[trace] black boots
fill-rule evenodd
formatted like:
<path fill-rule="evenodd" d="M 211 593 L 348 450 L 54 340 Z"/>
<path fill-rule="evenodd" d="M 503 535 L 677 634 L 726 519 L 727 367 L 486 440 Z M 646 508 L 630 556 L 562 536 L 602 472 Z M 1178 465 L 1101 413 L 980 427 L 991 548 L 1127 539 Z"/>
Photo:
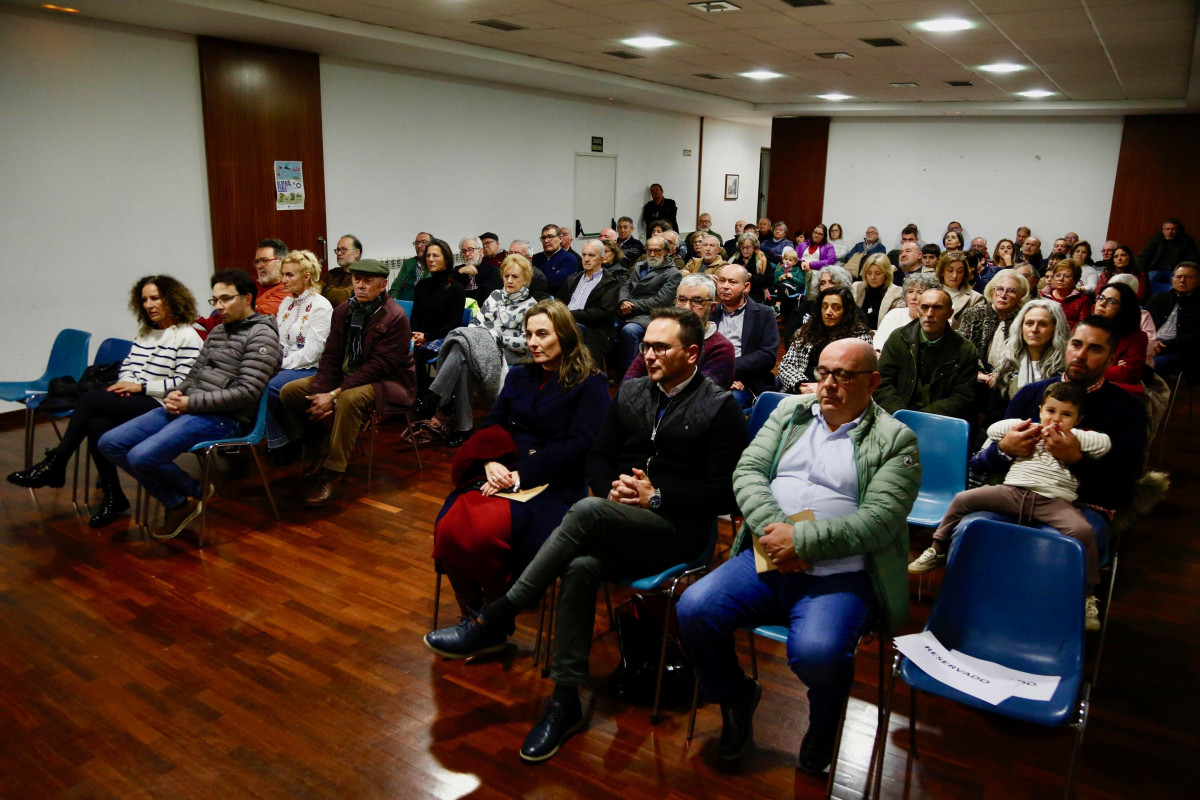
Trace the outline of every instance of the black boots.
<path fill-rule="evenodd" d="M 120 487 L 119 483 L 110 484 L 102 480 L 102 489 L 103 495 L 100 507 L 88 522 L 90 528 L 100 528 L 108 525 L 115 521 L 125 512 L 129 510 L 130 504 Z"/>
<path fill-rule="evenodd" d="M 47 450 L 45 459 L 27 470 L 14 472 L 7 476 L 8 481 L 19 486 L 30 488 L 41 488 L 45 487 L 60 488 L 65 485 L 66 477 L 66 468 L 70 458 L 70 453 L 62 453 L 55 449 Z"/>

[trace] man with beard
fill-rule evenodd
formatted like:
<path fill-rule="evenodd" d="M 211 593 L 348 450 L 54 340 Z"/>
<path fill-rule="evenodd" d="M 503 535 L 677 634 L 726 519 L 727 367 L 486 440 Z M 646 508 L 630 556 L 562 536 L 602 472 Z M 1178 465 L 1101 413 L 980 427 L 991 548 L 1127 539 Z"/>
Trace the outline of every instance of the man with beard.
<path fill-rule="evenodd" d="M 260 289 L 255 304 L 255 312 L 275 316 L 282 301 L 289 293 L 281 282 L 281 261 L 289 252 L 288 247 L 279 239 L 269 238 L 261 240 L 255 253 L 254 264 Z"/>
<path fill-rule="evenodd" d="M 848 252 L 846 258 L 847 264 L 855 254 L 862 254 L 864 261 L 867 256 L 877 253 L 886 253 L 886 248 L 879 240 L 879 234 L 876 226 L 868 226 L 863 240 L 855 244 Z"/>
<path fill-rule="evenodd" d="M 625 374 L 637 354 L 638 346 L 650 320 L 650 314 L 653 309 L 673 306 L 678 286 L 682 276 L 674 261 L 668 257 L 666 241 L 661 235 L 648 239 L 645 256 L 631 268 L 628 280 L 621 288 L 618 310 L 618 323 L 621 327 L 619 335 L 619 374 Z"/>
<path fill-rule="evenodd" d="M 353 288 L 350 267 L 362 257 L 362 243 L 356 236 L 348 234 L 340 238 L 335 249 L 335 255 L 338 267 L 329 270 L 323 282 L 322 294 L 330 303 L 334 307 L 347 300 L 353 292 Z"/>
<path fill-rule="evenodd" d="M 455 277 L 464 287 L 466 296 L 475 300 L 481 305 L 494 290 L 500 288 L 501 282 L 499 270 L 484 262 L 484 253 L 481 238 L 467 237 L 460 240 L 460 253 L 464 264 L 456 269 Z"/>

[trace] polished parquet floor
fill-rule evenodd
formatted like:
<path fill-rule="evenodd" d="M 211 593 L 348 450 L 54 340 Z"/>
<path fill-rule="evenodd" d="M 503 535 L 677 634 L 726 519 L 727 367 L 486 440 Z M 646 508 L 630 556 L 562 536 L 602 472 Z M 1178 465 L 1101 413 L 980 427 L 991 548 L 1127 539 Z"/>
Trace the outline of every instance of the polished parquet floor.
<path fill-rule="evenodd" d="M 549 762 L 531 768 L 516 753 L 551 687 L 531 661 L 537 614 L 523 615 L 509 651 L 482 663 L 441 662 L 421 644 L 433 613 L 432 521 L 448 488 L 448 451 L 427 449 L 422 473 L 392 424 L 379 432 L 372 492 L 364 497 L 365 457 L 353 462 L 344 499 L 326 510 L 306 511 L 293 470 L 269 470 L 284 520 L 274 521 L 252 465 L 225 462 L 210 520 L 215 542 L 200 552 L 191 543 L 112 543 L 125 521 L 97 533 L 72 509 L 70 488 L 32 492 L 0 482 L 0 798 L 222 798 L 670 798 L 821 797 L 825 783 L 793 768 L 807 713 L 803 688 L 788 670 L 777 645 L 759 644 L 765 694 L 756 718 L 756 749 L 741 765 L 723 765 L 716 752 L 720 712 L 703 706 L 692 746 L 685 745 L 687 711 L 673 711 L 652 727 L 647 708 L 617 701 L 604 690 L 618 656 L 614 636 L 601 636 L 594 649 L 590 725 Z M 1200 421 L 1188 428 L 1186 409 L 1176 409 L 1165 453 L 1154 462 L 1173 476 L 1167 497 L 1124 547 L 1103 667 L 1079 764 L 1078 795 L 1085 798 L 1191 798 L 1200 794 L 1199 614 L 1200 598 L 1200 488 L 1196 458 Z M 909 758 L 906 691 L 900 689 L 888 739 L 883 795 L 892 798 L 1049 798 L 1059 796 L 1070 739 L 1066 732 L 1035 729 L 923 697 L 916 758 Z M 877 646 L 860 650 L 835 797 L 860 797 L 875 723 Z M 20 468 L 21 431 L 0 431 L 0 471 Z M 914 607 L 908 630 L 918 630 L 930 608 L 928 595 Z M 38 430 L 40 448 L 54 438 L 48 424 Z M 447 590 L 442 619 L 456 613 Z M 596 633 L 608 628 L 600 603 Z"/>

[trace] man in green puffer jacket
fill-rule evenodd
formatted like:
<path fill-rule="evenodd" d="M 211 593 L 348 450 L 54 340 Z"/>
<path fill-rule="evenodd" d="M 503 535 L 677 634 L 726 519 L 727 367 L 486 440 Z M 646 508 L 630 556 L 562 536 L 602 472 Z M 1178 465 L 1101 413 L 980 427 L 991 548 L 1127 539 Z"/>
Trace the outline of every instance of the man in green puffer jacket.
<path fill-rule="evenodd" d="M 809 689 L 810 725 L 801 747 L 799 765 L 806 772 L 821 773 L 830 763 L 838 718 L 853 681 L 853 661 L 858 637 L 878 620 L 887 632 L 894 633 L 908 614 L 907 519 L 919 491 L 921 473 L 916 435 L 871 400 L 880 380 L 874 349 L 862 340 L 846 339 L 831 343 L 820 356 L 818 394 L 784 399 L 743 454 L 734 475 L 734 492 L 746 519 L 728 562 L 685 591 L 677 607 L 680 629 L 707 698 L 722 705 L 721 755 L 728 760 L 739 760 L 752 746 L 752 717 L 762 692 L 759 683 L 747 677 L 737 662 L 732 633 L 748 625 L 788 623 L 788 663 Z M 770 570 L 757 572 L 754 541 L 746 538 L 746 530 L 757 539 L 760 562 Z"/>

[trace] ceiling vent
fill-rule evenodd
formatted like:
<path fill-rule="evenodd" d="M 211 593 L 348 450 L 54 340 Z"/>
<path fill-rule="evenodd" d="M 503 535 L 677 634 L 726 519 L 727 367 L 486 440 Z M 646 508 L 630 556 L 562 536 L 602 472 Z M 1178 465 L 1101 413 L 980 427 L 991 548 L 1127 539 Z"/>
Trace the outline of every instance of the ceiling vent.
<path fill-rule="evenodd" d="M 697 73 L 692 75 L 694 77 L 701 78 L 707 80 L 721 80 L 725 79 L 724 76 L 719 75 L 711 73 Z"/>
<path fill-rule="evenodd" d="M 835 51 L 833 52 L 822 52 L 814 54 L 818 57 L 825 59 L 849 59 L 854 57 L 851 54 L 839 51 Z"/>
<path fill-rule="evenodd" d="M 787 5 L 798 8 L 816 6 L 822 6 L 831 4 L 826 0 L 783 0 Z"/>
<path fill-rule="evenodd" d="M 498 19 L 473 20 L 471 23 L 505 32 L 523 30 L 527 30 L 527 27 L 509 23 L 503 21 Z"/>
<path fill-rule="evenodd" d="M 889 85 L 895 88 L 917 88 L 918 84 L 914 82 L 894 82 Z"/>
<path fill-rule="evenodd" d="M 622 59 L 640 59 L 645 57 L 645 56 L 627 51 L 623 50 L 616 50 L 614 51 L 605 51 L 603 54 Z"/>
<path fill-rule="evenodd" d="M 891 37 L 883 37 L 881 38 L 862 38 L 859 40 L 872 47 L 895 47 L 904 46 L 903 42 Z"/>
<path fill-rule="evenodd" d="M 952 81 L 946 81 L 947 85 L 955 87 L 969 87 L 974 86 L 973 82 L 965 80 L 956 80 Z"/>
<path fill-rule="evenodd" d="M 741 7 L 725 0 L 710 0 L 707 2 L 695 2 L 687 4 L 692 8 L 702 12 L 709 13 L 732 11 L 740 11 Z"/>

